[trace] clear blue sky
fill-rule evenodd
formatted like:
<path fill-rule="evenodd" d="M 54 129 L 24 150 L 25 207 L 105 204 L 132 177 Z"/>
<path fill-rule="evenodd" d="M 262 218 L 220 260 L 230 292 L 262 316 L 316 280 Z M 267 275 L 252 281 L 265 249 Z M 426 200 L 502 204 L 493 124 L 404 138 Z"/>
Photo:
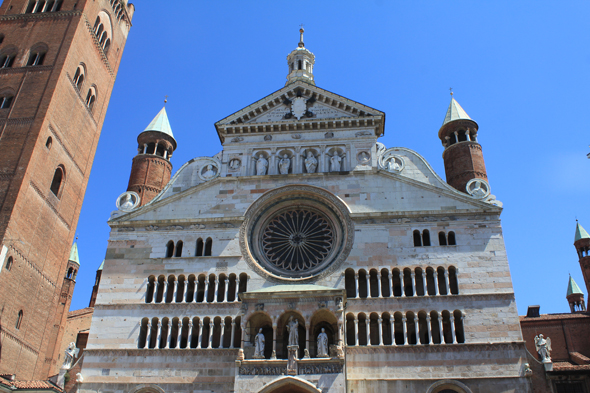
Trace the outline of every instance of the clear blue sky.
<path fill-rule="evenodd" d="M 443 149 L 437 135 L 449 103 L 449 87 L 453 87 L 456 99 L 479 125 L 479 134 L 492 191 L 505 205 L 502 217 L 505 239 L 519 313 L 524 314 L 528 305 L 540 304 L 542 313 L 567 312 L 566 291 L 569 272 L 585 292 L 584 283 L 573 244 L 576 217 L 590 231 L 590 215 L 588 211 L 590 122 L 589 100 L 590 84 L 589 2 L 505 1 L 224 1 L 139 1 L 101 136 L 78 227 L 81 265 L 71 309 L 87 307 L 96 271 L 105 254 L 109 232 L 107 222 L 118 195 L 126 190 L 132 159 L 137 151 L 136 137 L 161 109 L 165 95 L 169 96 L 167 109 L 178 147 L 172 159 L 175 170 L 193 157 L 213 155 L 222 150 L 213 123 L 282 87 L 287 73 L 286 55 L 297 46 L 299 24 L 304 23 L 306 47 L 316 55 L 315 75 L 317 86 L 386 112 L 385 136 L 381 140 L 387 147 L 402 146 L 418 151 L 444 179 Z"/>

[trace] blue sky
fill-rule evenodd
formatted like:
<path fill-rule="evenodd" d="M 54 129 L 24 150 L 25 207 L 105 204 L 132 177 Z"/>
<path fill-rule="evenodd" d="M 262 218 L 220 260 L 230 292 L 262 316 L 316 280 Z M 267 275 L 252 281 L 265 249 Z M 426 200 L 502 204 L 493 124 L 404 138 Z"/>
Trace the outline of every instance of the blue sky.
<path fill-rule="evenodd" d="M 388 147 L 403 146 L 419 152 L 444 179 L 441 143 L 437 136 L 449 102 L 449 87 L 466 112 L 477 122 L 492 192 L 504 205 L 502 223 L 519 313 L 524 314 L 528 305 L 540 304 L 542 313 L 569 312 L 565 296 L 569 272 L 586 293 L 573 242 L 576 217 L 590 231 L 590 215 L 588 211 L 590 122 L 589 100 L 590 82 L 589 2 L 507 1 L 285 1 L 184 1 L 165 3 L 149 0 L 138 3 L 100 139 L 78 227 L 81 265 L 71 309 L 87 307 L 96 271 L 105 254 L 109 232 L 107 222 L 118 195 L 126 190 L 132 159 L 136 152 L 136 138 L 162 107 L 165 94 L 169 96 L 167 110 L 178 147 L 172 159 L 175 171 L 191 158 L 216 154 L 221 148 L 213 123 L 282 87 L 287 74 L 286 55 L 297 46 L 299 25 L 304 23 L 306 47 L 317 56 L 314 71 L 317 86 L 386 112 L 385 136 L 379 140 Z"/>

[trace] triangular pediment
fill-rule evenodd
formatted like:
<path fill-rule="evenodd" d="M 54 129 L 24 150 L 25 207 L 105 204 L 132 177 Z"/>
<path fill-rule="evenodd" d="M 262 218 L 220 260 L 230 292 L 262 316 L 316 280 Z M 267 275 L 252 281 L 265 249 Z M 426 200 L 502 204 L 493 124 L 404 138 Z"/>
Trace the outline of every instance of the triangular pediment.
<path fill-rule="evenodd" d="M 313 85 L 300 81 L 288 85 L 281 89 L 215 123 L 215 125 L 222 140 L 229 134 L 268 131 L 279 131 L 286 128 L 286 124 L 301 123 L 317 123 L 337 122 L 341 125 L 352 127 L 360 127 L 367 126 L 376 127 L 378 136 L 383 134 L 385 113 Z M 304 125 L 300 128 L 308 129 L 311 127 Z"/>

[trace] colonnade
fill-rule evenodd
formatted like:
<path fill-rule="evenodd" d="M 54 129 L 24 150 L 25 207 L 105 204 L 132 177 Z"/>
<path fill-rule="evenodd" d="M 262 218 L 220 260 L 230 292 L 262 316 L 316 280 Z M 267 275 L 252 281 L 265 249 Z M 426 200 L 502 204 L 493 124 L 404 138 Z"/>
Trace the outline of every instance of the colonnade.
<path fill-rule="evenodd" d="M 154 276 L 149 276 L 146 292 L 146 303 L 180 303 L 203 302 L 207 303 L 230 302 L 239 302 L 239 293 L 247 291 L 247 284 L 248 278 L 246 273 L 242 273 L 238 276 L 233 273 L 228 275 L 222 274 L 218 276 L 213 274 L 208 275 L 204 274 L 196 275 L 192 274 L 188 276 L 188 280 L 184 275 L 177 276 L 171 275 L 167 278 L 162 275 L 157 278 Z"/>

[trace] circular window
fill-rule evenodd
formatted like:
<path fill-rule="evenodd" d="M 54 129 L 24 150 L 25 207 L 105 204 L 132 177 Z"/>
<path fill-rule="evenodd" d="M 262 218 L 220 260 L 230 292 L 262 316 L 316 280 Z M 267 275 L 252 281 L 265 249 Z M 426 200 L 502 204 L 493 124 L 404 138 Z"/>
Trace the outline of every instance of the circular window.
<path fill-rule="evenodd" d="M 246 260 L 253 269 L 263 276 L 273 279 L 302 281 L 320 277 L 330 273 L 346 259 L 352 247 L 354 231 L 347 207 L 336 197 L 325 190 L 309 186 L 287 186 L 269 192 L 258 199 L 248 210 L 240 235 L 240 244 Z"/>

